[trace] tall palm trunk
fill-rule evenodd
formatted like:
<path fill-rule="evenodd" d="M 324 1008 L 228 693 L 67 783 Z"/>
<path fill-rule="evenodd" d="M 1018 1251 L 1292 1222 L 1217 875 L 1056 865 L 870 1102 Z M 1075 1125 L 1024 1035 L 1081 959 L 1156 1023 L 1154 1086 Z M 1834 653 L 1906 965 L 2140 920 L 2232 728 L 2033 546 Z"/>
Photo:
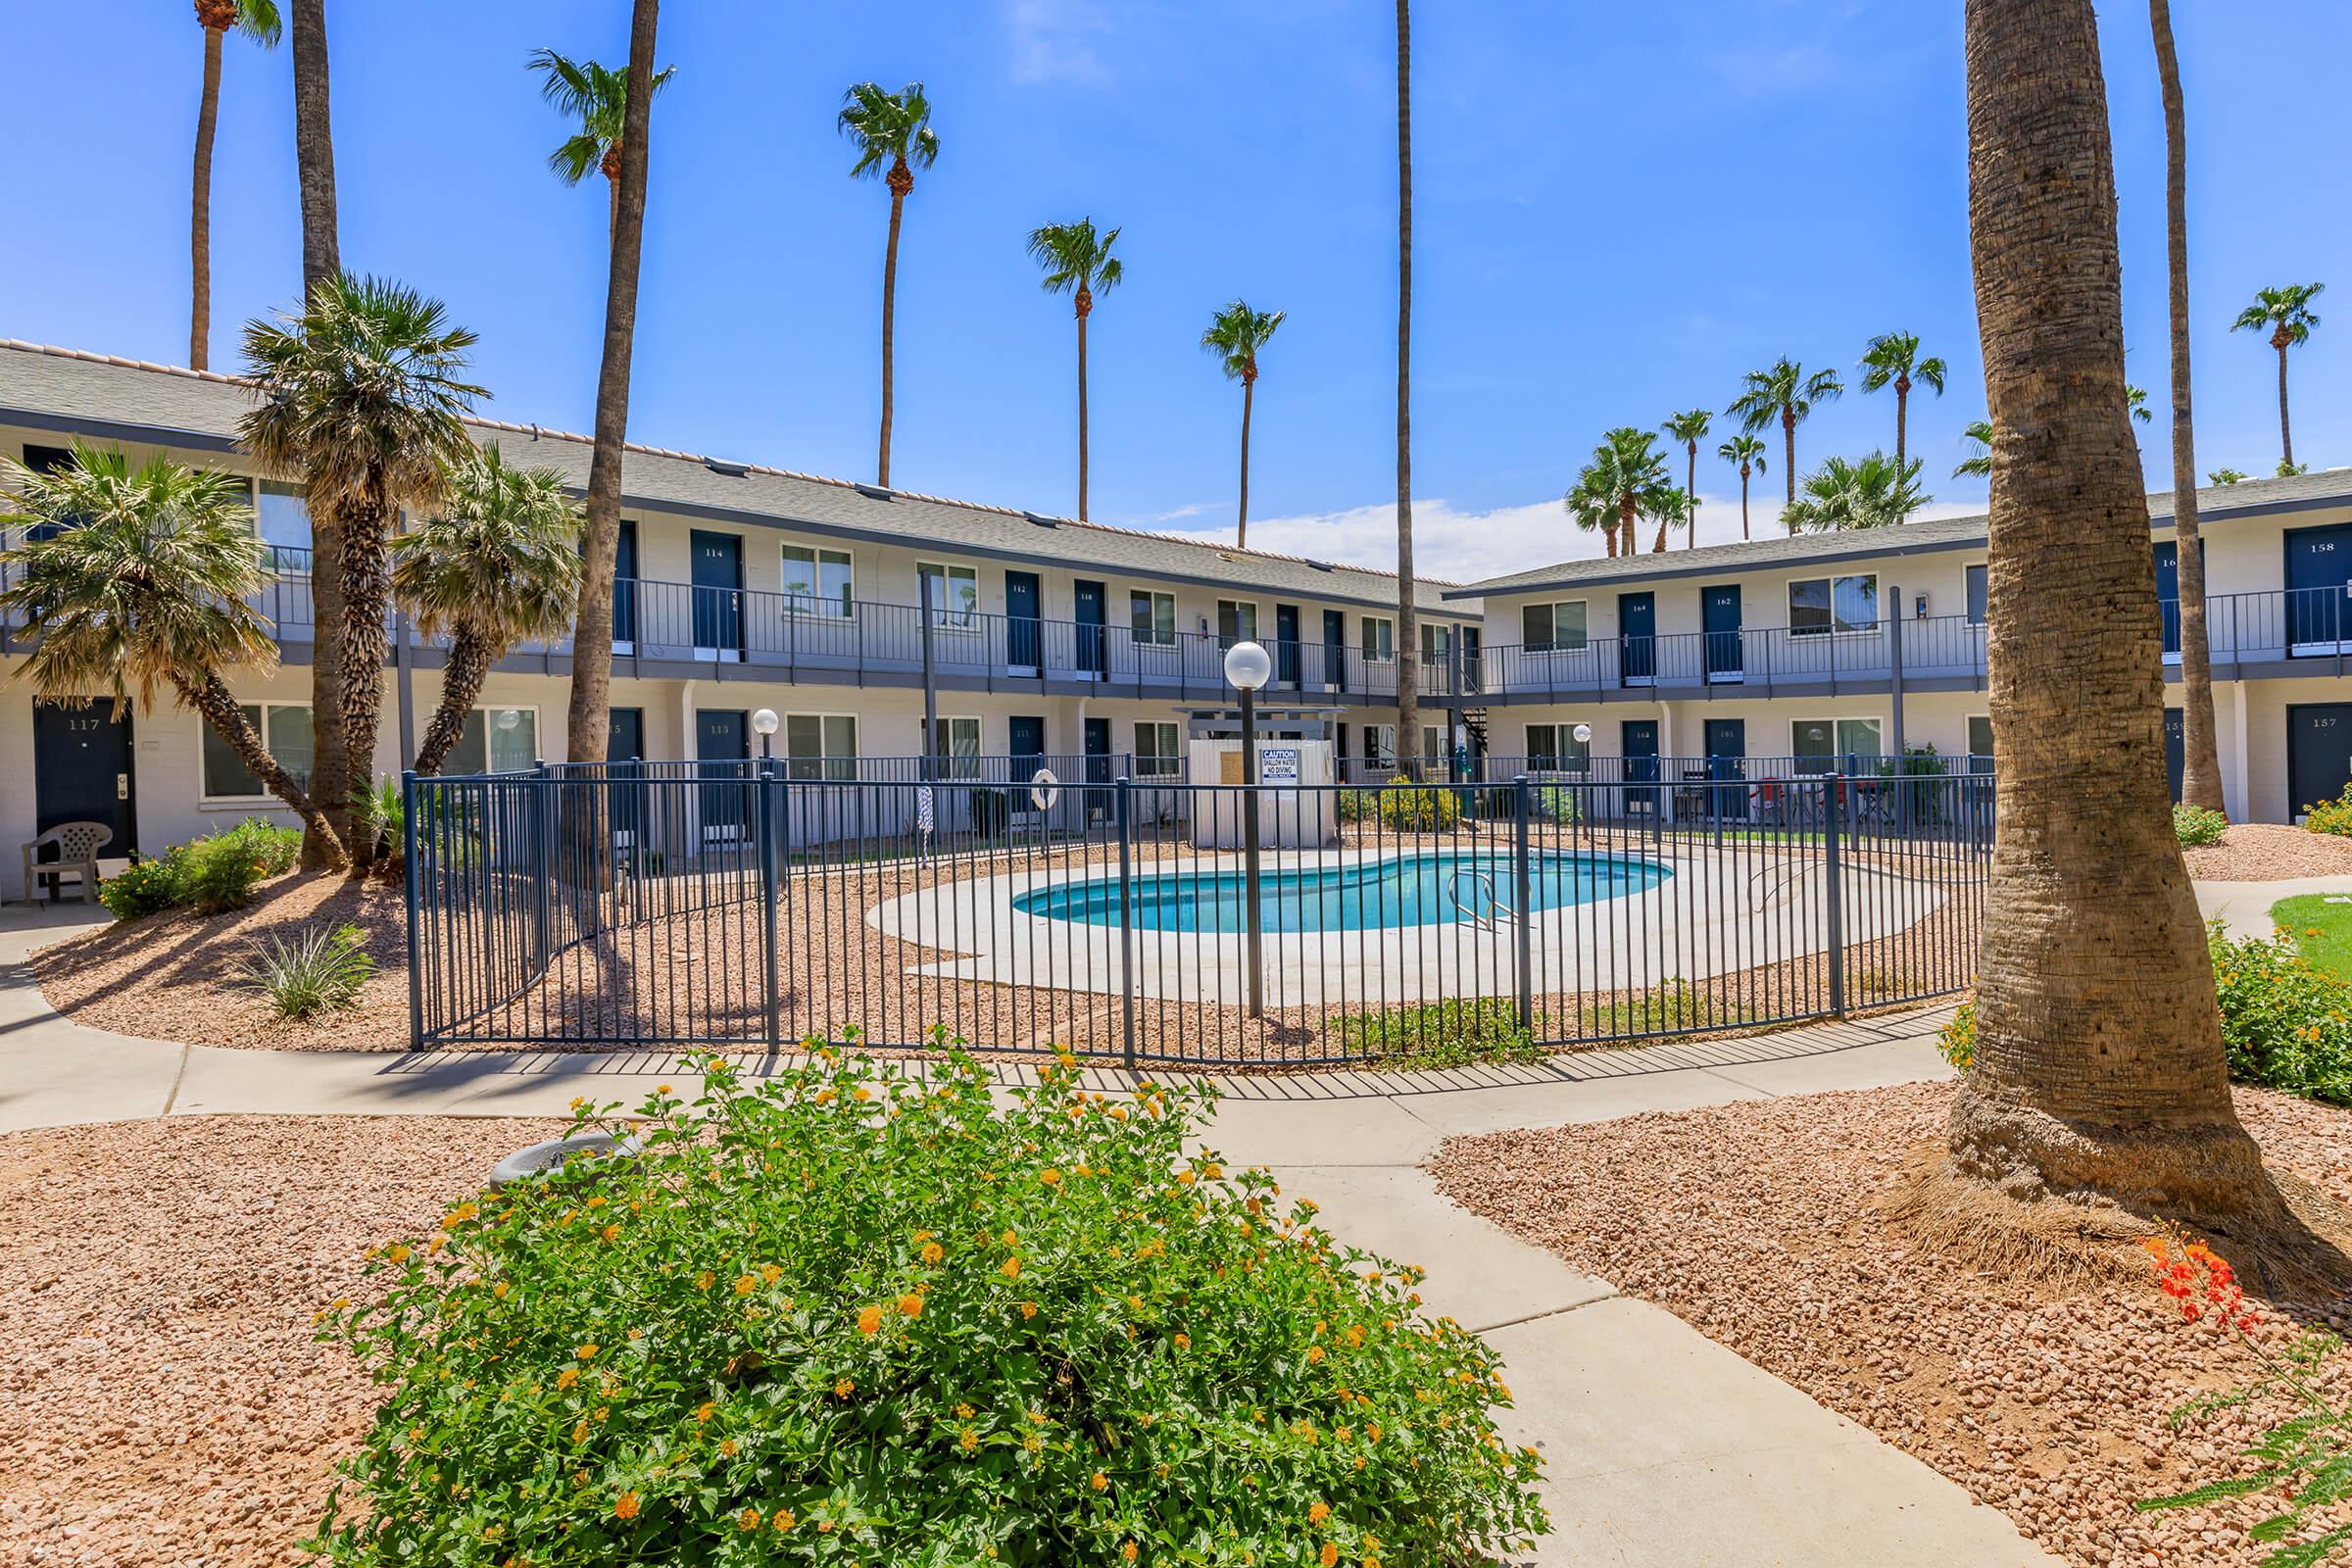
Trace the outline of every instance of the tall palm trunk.
<path fill-rule="evenodd" d="M 1897 397 L 1896 463 L 1898 475 L 1905 466 L 1907 424 L 1907 398 L 1911 383 L 1907 376 L 1898 374 L 1892 385 Z"/>
<path fill-rule="evenodd" d="M 2183 692 L 2183 748 L 2182 798 L 2185 804 L 2217 811 L 2225 808 L 2211 675 L 2204 576 L 2193 442 L 2185 206 L 2185 122 L 2177 53 L 2167 0 L 2150 0 L 2150 19 L 2159 68 L 2167 136 L 2167 203 L 2174 505 L 2179 622 Z"/>
<path fill-rule="evenodd" d="M 2141 1211 L 2191 1216 L 2224 1230 L 2270 1190 L 2230 1098 L 2211 968 L 2191 888 L 2169 819 L 2155 595 L 2138 456 L 2126 406 L 2113 167 L 2092 0 L 1967 0 L 1966 21 L 1973 268 L 1995 448 L 1988 525 L 1989 705 L 2001 751 L 1994 842 L 1983 934 L 1975 1056 L 1949 1123 L 1954 1169 L 2016 1198 L 2105 1194 Z"/>
<path fill-rule="evenodd" d="M 325 849 L 328 868 L 341 869 L 343 855 L 341 842 L 315 801 L 272 755 L 246 716 L 237 698 L 218 674 L 207 670 L 200 680 L 172 676 L 172 685 L 182 700 L 213 726 L 256 778 L 303 820 L 308 834 L 316 836 Z"/>
<path fill-rule="evenodd" d="M 1688 514 L 1686 548 L 1695 549 L 1695 518 L 1697 500 L 1695 485 L 1695 471 L 1696 440 L 1687 442 L 1688 461 L 1687 469 L 1687 503 Z"/>
<path fill-rule="evenodd" d="M 885 180 L 892 195 L 887 238 L 882 316 L 881 366 L 881 406 L 877 483 L 886 488 L 890 486 L 894 395 L 895 279 L 902 225 L 904 203 L 913 184 L 911 171 L 903 156 L 896 159 Z"/>
<path fill-rule="evenodd" d="M 1792 509 L 1795 501 L 1796 479 L 1794 458 L 1794 440 L 1795 416 L 1792 409 L 1784 406 L 1781 416 L 1785 439 L 1785 476 L 1787 487 L 1787 506 Z M 1788 531 L 1792 537 L 1796 531 L 1793 521 L 1788 521 Z"/>
<path fill-rule="evenodd" d="M 566 757 L 573 761 L 604 761 L 609 752 L 614 588 L 623 461 L 650 151 L 650 110 L 659 0 L 634 0 L 620 170 L 615 186 L 619 212 L 612 232 L 606 316 L 582 549 L 583 571 L 573 643 L 573 672 L 566 716 Z"/>
<path fill-rule="evenodd" d="M 1638 537 L 1636 532 L 1638 512 L 1636 498 L 1630 493 L 1619 496 L 1619 528 L 1622 538 L 1621 554 L 1630 557 L 1639 553 Z"/>
<path fill-rule="evenodd" d="M 436 775 L 463 734 L 464 724 L 486 680 L 486 675 L 498 653 L 473 625 L 460 621 L 452 635 L 440 701 L 421 742 L 413 767 L 421 775 Z"/>
<path fill-rule="evenodd" d="M 348 500 L 338 508 L 339 558 L 343 603 L 343 634 L 337 706 L 347 748 L 348 782 L 342 796 L 347 804 L 353 794 L 366 789 L 371 780 L 380 720 L 385 667 L 390 651 L 386 620 L 391 603 L 389 545 L 392 508 L 380 499 L 380 486 L 370 484 L 370 495 Z M 366 834 L 354 836 L 338 822 L 356 871 L 367 869 L 376 845 Z"/>
<path fill-rule="evenodd" d="M 1074 303 L 1077 330 L 1078 444 L 1079 468 L 1078 477 L 1078 521 L 1088 521 L 1089 438 L 1087 324 L 1092 305 L 1092 294 L 1082 281 L 1075 293 Z"/>
<path fill-rule="evenodd" d="M 1240 494 L 1237 529 L 1237 547 L 1246 548 L 1249 499 L 1250 442 L 1254 384 L 1258 372 L 1253 358 L 1244 368 L 1245 402 L 1241 437 L 1240 469 Z"/>
<path fill-rule="evenodd" d="M 2291 467 L 2293 464 L 2288 404 L 2288 369 L 2287 351 L 2293 340 L 2282 324 L 2274 333 L 2271 341 L 2278 356 L 2278 383 L 2282 451 L 2282 467 Z"/>
<path fill-rule="evenodd" d="M 194 369 L 208 368 L 210 318 L 210 194 L 222 57 L 223 30 L 211 24 L 209 17 L 202 27 L 204 38 L 203 74 L 192 176 L 191 232 L 191 333 L 188 365 Z"/>
<path fill-rule="evenodd" d="M 1398 193 L 1398 289 L 1396 432 L 1397 625 L 1396 693 L 1398 715 L 1397 765 L 1404 777 L 1418 777 L 1420 769 L 1418 610 L 1414 565 L 1411 491 L 1409 380 L 1412 249 L 1412 207 L 1409 71 L 1409 0 L 1396 0 L 1396 58 Z"/>
<path fill-rule="evenodd" d="M 351 842 L 352 754 L 343 716 L 346 612 L 342 560 L 344 537 L 332 506 L 307 505 L 312 530 L 314 763 L 311 789 L 331 834 L 306 830 L 302 862 L 310 868 L 343 861 L 343 845 Z M 329 58 L 323 0 L 289 0 L 287 18 L 292 65 L 304 303 L 308 307 L 320 283 L 340 275 L 329 91 Z"/>
<path fill-rule="evenodd" d="M 1750 465 L 1743 461 L 1739 468 L 1741 487 L 1741 506 L 1742 541 L 1750 540 L 1749 517 L 1749 490 Z"/>

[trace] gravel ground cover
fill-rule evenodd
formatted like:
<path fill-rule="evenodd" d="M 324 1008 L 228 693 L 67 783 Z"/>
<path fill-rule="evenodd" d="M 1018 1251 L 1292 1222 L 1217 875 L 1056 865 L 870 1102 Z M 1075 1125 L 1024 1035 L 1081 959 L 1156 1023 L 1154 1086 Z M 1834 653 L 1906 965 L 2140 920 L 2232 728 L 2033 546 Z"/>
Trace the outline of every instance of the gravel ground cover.
<path fill-rule="evenodd" d="M 307 1560 L 293 1545 L 319 1518 L 330 1468 L 364 1430 L 375 1404 L 372 1387 L 342 1351 L 312 1343 L 311 1313 L 355 1286 L 367 1245 L 426 1228 L 454 1196 L 475 1192 L 497 1156 L 559 1130 L 545 1121 L 285 1116 L 172 1119 L 0 1135 L 0 1564 L 44 1568 L 235 1568 Z"/>
<path fill-rule="evenodd" d="M 1955 1271 L 1912 1253 L 1873 1201 L 1900 1177 L 1914 1150 L 1940 1133 L 1953 1089 L 1948 1083 L 1751 1102 L 1596 1124 L 1447 1140 L 1431 1164 L 1440 1187 L 1457 1201 L 1627 1291 L 1670 1309 L 1715 1340 L 1923 1459 L 2010 1515 L 2027 1535 L 2084 1568 L 2255 1565 L 2273 1548 L 2247 1543 L 2244 1530 L 2273 1510 L 2261 1495 L 2180 1512 L 2134 1513 L 2132 1501 L 2241 1473 L 2240 1449 L 2291 1407 L 2273 1398 L 2175 1433 L 2167 1416 L 2193 1394 L 2253 1382 L 2256 1358 L 2209 1322 L 2189 1325 L 2150 1281 L 2063 1296 Z M 2263 1091 L 2238 1090 L 2238 1110 L 2271 1161 L 2352 1202 L 2352 1113 Z M 2267 1321 L 2256 1337 L 2274 1349 L 2294 1338 L 2294 1326 L 2264 1302 Z M 2338 1300 L 2299 1315 L 2352 1330 L 2352 1302 Z M 2352 1387 L 2352 1362 L 2338 1358 L 2328 1379 L 2338 1399 Z"/>
<path fill-rule="evenodd" d="M 2257 823 L 2231 825 L 2220 844 L 2183 850 L 2190 875 L 2198 880 L 2258 881 L 2312 876 L 2352 874 L 2352 837 L 2314 833 L 2291 825 Z"/>

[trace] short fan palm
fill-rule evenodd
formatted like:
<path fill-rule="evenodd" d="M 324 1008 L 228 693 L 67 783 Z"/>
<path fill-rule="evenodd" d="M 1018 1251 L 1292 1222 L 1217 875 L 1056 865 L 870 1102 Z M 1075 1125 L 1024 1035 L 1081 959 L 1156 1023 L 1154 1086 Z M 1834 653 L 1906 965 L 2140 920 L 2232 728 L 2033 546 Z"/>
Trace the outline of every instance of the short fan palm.
<path fill-rule="evenodd" d="M 1804 480 L 1799 497 L 1787 514 L 1792 532 L 1874 528 L 1899 524 L 1913 512 L 1933 501 L 1917 484 L 1922 464 L 1917 460 L 1899 466 L 1886 454 L 1875 452 L 1855 462 L 1834 456 Z"/>
<path fill-rule="evenodd" d="M 1610 540 L 1610 555 L 1631 555 L 1636 552 L 1636 524 L 1639 516 L 1663 516 L 1668 494 L 1681 495 L 1668 480 L 1664 456 L 1655 450 L 1655 434 L 1636 427 L 1618 427 L 1605 433 L 1564 503 L 1582 524 L 1589 510 L 1614 518 L 1614 524 L 1601 523 Z"/>
<path fill-rule="evenodd" d="M 445 503 L 433 516 L 392 541 L 394 593 L 424 635 L 450 639 L 441 698 L 414 763 L 419 774 L 436 774 L 458 741 L 490 668 L 518 641 L 562 636 L 576 610 L 581 577 L 581 514 L 555 468 L 511 468 L 494 445 L 452 471 Z"/>
<path fill-rule="evenodd" d="M 272 627 L 249 603 L 266 582 L 264 548 L 255 535 L 247 480 L 156 457 L 134 469 L 122 453 L 75 445 L 72 462 L 46 474 L 0 463 L 0 523 L 26 529 L 26 541 L 0 555 L 15 580 L 0 596 L 0 611 L 22 617 L 34 643 L 19 671 L 43 697 L 70 706 L 110 698 L 116 706 L 151 711 L 160 688 L 199 712 L 269 790 L 298 813 L 325 847 L 330 865 L 343 858 L 340 841 L 303 785 L 270 755 L 222 677 L 225 670 L 272 668 L 278 656 Z"/>

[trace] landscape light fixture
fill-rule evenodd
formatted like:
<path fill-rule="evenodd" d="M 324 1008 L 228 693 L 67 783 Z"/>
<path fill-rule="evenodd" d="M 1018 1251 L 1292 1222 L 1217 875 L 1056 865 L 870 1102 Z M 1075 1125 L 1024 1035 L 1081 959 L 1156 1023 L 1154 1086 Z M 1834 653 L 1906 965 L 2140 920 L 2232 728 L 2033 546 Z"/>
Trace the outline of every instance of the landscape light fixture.
<path fill-rule="evenodd" d="M 1242 805 L 1245 858 L 1245 907 L 1250 1016 L 1262 1018 L 1262 917 L 1260 907 L 1260 856 L 1257 788 L 1259 780 L 1255 739 L 1255 693 L 1272 677 L 1273 662 L 1265 647 L 1253 640 L 1243 640 L 1228 649 L 1224 658 L 1224 675 L 1240 694 L 1243 793 Z"/>
<path fill-rule="evenodd" d="M 752 713 L 751 720 L 753 729 L 760 738 L 762 760 L 772 757 L 772 737 L 778 730 L 780 721 L 778 715 L 773 710 L 763 708 Z"/>

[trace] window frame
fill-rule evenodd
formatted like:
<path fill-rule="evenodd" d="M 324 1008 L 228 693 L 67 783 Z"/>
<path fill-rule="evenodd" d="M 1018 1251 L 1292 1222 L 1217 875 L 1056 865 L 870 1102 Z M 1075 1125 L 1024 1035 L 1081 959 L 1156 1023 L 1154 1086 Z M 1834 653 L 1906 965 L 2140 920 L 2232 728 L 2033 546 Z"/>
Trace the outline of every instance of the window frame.
<path fill-rule="evenodd" d="M 1130 586 L 1129 593 L 1130 606 L 1129 630 L 1131 645 L 1141 648 L 1175 648 L 1180 641 L 1176 608 L 1176 596 L 1172 591 Z M 1149 635 L 1135 631 L 1135 612 L 1138 600 L 1149 601 L 1152 626 Z M 1160 626 L 1159 610 L 1165 604 L 1166 619 L 1164 633 Z"/>
<path fill-rule="evenodd" d="M 961 775 L 965 780 L 979 778 L 978 760 L 985 755 L 985 726 L 981 716 L 973 714 L 939 714 L 934 722 L 948 731 L 946 747 L 939 746 L 938 732 L 934 730 L 931 757 L 948 763 L 948 778 L 956 779 L 956 764 L 958 757 L 954 748 L 955 725 L 966 723 L 971 724 L 974 737 L 974 749 L 969 755 L 973 765 L 968 773 Z"/>
<path fill-rule="evenodd" d="M 1997 766 L 1997 753 L 1989 748 L 1984 753 L 1977 752 L 1975 747 L 1976 727 L 1980 721 L 1984 725 L 1987 742 L 1992 740 L 1990 714 L 1984 713 L 1971 713 L 1965 716 L 1964 727 L 1966 735 L 1965 745 L 1969 772 L 1987 772 Z"/>
<path fill-rule="evenodd" d="M 495 772 L 491 767 L 491 750 L 489 733 L 491 721 L 489 715 L 494 712 L 512 710 L 530 713 L 535 753 L 540 733 L 540 709 L 535 703 L 491 703 L 477 702 L 467 710 L 467 714 L 478 713 L 484 714 L 483 764 L 485 772 Z M 462 725 L 458 745 L 463 745 L 465 737 Z"/>
<path fill-rule="evenodd" d="M 1366 663 L 1389 663 L 1395 662 L 1395 617 L 1366 612 L 1359 615 L 1359 631 L 1358 654 Z M 1368 635 L 1375 626 L 1381 627 L 1384 635 L 1378 639 L 1373 639 Z M 1371 644 L 1376 640 L 1385 647 L 1378 652 Z"/>
<path fill-rule="evenodd" d="M 1784 602 L 1787 612 L 1788 635 L 1792 638 L 1823 636 L 1865 636 L 1876 632 L 1885 616 L 1881 574 L 1874 570 L 1788 578 L 1785 583 Z M 1838 583 L 1853 580 L 1868 580 L 1871 585 L 1871 599 L 1876 612 L 1871 622 L 1854 625 L 1840 625 L 1838 607 Z M 1798 587 L 1821 584 L 1828 588 L 1827 623 L 1819 626 L 1798 626 L 1794 595 Z"/>
<path fill-rule="evenodd" d="M 918 560 L 916 564 L 916 611 L 920 624 L 923 575 L 927 571 L 939 574 L 944 595 L 959 580 L 969 580 L 970 592 L 967 604 L 959 609 L 944 598 L 932 606 L 934 629 L 965 632 L 978 630 L 981 612 L 978 567 L 943 561 Z"/>
<path fill-rule="evenodd" d="M 1592 740 L 1578 741 L 1573 732 L 1580 720 L 1528 723 L 1525 727 L 1526 759 L 1532 768 L 1538 756 L 1548 755 L 1552 760 L 1551 765 L 1543 771 L 1575 776 L 1588 776 L 1591 772 Z M 1547 750 L 1540 754 L 1535 748 L 1534 731 L 1547 729 L 1553 732 Z"/>
<path fill-rule="evenodd" d="M 265 785 L 252 793 L 217 794 L 212 791 L 204 740 L 218 737 L 210 722 L 199 718 L 199 809 L 247 808 L 265 803 L 281 807 L 285 804 Z M 315 712 L 312 702 L 266 699 L 248 702 L 240 699 L 236 707 L 252 721 L 265 749 L 269 750 L 269 715 L 272 710 L 299 710 L 307 713 Z M 310 769 L 305 769 L 297 780 L 308 790 Z M 315 769 L 316 730 L 314 716 L 314 758 L 312 765 Z"/>
<path fill-rule="evenodd" d="M 1581 654 L 1589 651 L 1592 643 L 1590 628 L 1590 601 L 1585 599 L 1552 601 L 1532 601 L 1521 605 L 1521 635 L 1523 652 L 1529 654 Z M 1559 632 L 1559 612 L 1573 607 L 1580 611 L 1580 627 L 1575 644 L 1562 644 Z M 1527 613 L 1540 610 L 1548 612 L 1552 627 L 1550 637 L 1539 641 L 1528 637 Z"/>
<path fill-rule="evenodd" d="M 1967 624 L 1981 626 L 1987 624 L 1989 584 L 1988 563 L 1970 563 L 1963 565 L 1963 614 Z M 1982 573 L 1985 584 L 1985 610 L 1980 612 L 1972 585 Z"/>
<path fill-rule="evenodd" d="M 1396 723 L 1366 722 L 1360 725 L 1363 741 L 1363 760 L 1368 768 L 1375 770 L 1395 770 L 1398 764 L 1396 746 L 1397 727 Z"/>
<path fill-rule="evenodd" d="M 1229 648 L 1240 641 L 1258 641 L 1258 602 L 1254 600 L 1220 598 L 1215 603 L 1217 633 L 1221 646 Z M 1228 610 L 1235 612 L 1233 618 L 1236 630 L 1229 632 L 1225 629 Z M 1248 611 L 1248 628 L 1242 630 L 1240 611 Z"/>
<path fill-rule="evenodd" d="M 1799 763 L 1811 760 L 1797 746 L 1798 726 L 1826 724 L 1830 727 L 1833 749 L 1826 759 L 1830 765 L 1817 771 L 1835 773 L 1846 757 L 1885 759 L 1886 720 L 1878 715 L 1847 714 L 1789 718 L 1789 758 Z M 1868 752 L 1840 745 L 1845 727 L 1850 724 L 1869 724 L 1877 736 L 1872 750 Z"/>
<path fill-rule="evenodd" d="M 797 617 L 834 621 L 854 620 L 858 614 L 856 551 L 825 545 L 808 545 L 787 540 L 779 542 L 779 595 L 784 602 L 784 613 Z M 828 554 L 842 557 L 849 572 L 848 597 L 837 609 L 821 590 L 821 561 L 816 558 Z M 789 569 L 785 564 L 789 553 L 797 550 L 808 553 L 816 591 L 807 595 L 796 594 L 786 583 Z M 916 597 L 921 598 L 919 577 Z"/>
<path fill-rule="evenodd" d="M 858 715 L 853 712 L 827 711 L 804 711 L 784 713 L 778 731 L 784 738 L 785 777 L 796 780 L 830 782 L 857 782 L 858 760 Z M 813 758 L 795 758 L 792 753 L 791 731 L 796 721 L 816 723 L 818 752 Z M 846 753 L 834 752 L 826 740 L 826 729 L 834 723 L 846 723 L 850 730 L 850 749 Z M 814 764 L 810 771 L 802 771 L 803 764 Z M 834 764 L 846 763 L 846 771 Z"/>
<path fill-rule="evenodd" d="M 1183 738 L 1178 732 L 1179 726 L 1174 720 L 1135 719 L 1133 737 L 1136 749 L 1133 754 L 1134 777 L 1139 780 L 1149 778 L 1162 780 L 1177 778 L 1182 775 L 1185 760 Z M 1149 751 L 1144 745 L 1147 729 L 1163 733 L 1172 748 L 1164 754 L 1156 748 L 1162 733 L 1153 733 L 1153 746 Z"/>

